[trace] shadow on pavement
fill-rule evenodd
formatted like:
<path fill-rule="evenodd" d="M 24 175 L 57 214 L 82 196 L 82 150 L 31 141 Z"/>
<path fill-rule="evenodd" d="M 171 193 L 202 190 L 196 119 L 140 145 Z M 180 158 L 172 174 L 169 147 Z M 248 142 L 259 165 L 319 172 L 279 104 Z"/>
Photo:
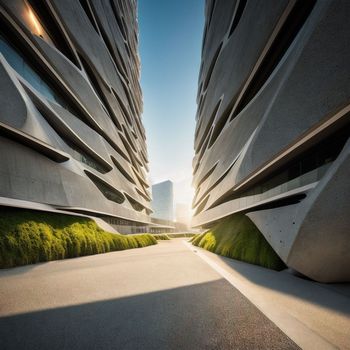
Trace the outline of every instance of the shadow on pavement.
<path fill-rule="evenodd" d="M 217 255 L 219 259 L 232 269 L 238 273 L 244 278 L 249 280 L 254 283 L 298 298 L 329 309 L 337 311 L 350 317 L 350 283 L 334 284 L 324 284 L 301 278 L 284 271 L 279 272 L 258 266 Z"/>
<path fill-rule="evenodd" d="M 216 281 L 167 290 L 126 297 L 21 314 L 8 316 L 0 318 L 0 349 L 7 349 L 156 349 L 294 349 L 298 348 L 284 333 L 267 318 L 237 290 L 223 279 Z"/>

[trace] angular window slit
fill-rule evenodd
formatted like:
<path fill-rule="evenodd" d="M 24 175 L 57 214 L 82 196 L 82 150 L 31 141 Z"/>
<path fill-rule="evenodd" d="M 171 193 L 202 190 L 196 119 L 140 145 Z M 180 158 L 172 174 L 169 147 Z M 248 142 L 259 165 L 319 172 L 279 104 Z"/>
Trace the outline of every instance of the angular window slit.
<path fill-rule="evenodd" d="M 126 35 L 125 30 L 122 23 L 119 15 L 119 11 L 117 9 L 115 4 L 113 0 L 110 0 L 110 4 L 114 15 L 118 24 L 118 26 L 123 37 L 124 41 L 125 41 L 127 36 Z"/>
<path fill-rule="evenodd" d="M 236 5 L 236 10 L 234 14 L 234 16 L 229 33 L 228 37 L 230 37 L 232 35 L 240 20 L 247 2 L 247 0 L 239 0 L 237 7 Z"/>
<path fill-rule="evenodd" d="M 87 165 L 101 173 L 104 174 L 113 169 L 107 162 L 103 162 L 92 152 L 88 152 L 81 147 L 78 142 L 73 140 L 73 137 L 67 137 L 60 129 L 54 121 L 56 117 L 50 117 L 49 114 L 50 113 L 48 109 L 36 99 L 33 99 L 33 103 L 40 113 L 50 125 L 56 132 L 59 136 L 70 149 L 67 153 L 68 153 L 76 160 Z"/>
<path fill-rule="evenodd" d="M 235 98 L 232 98 L 225 110 L 219 118 L 217 118 L 217 121 L 213 129 L 208 148 L 211 148 L 220 134 L 222 130 L 225 126 L 228 119 L 232 112 L 233 106 L 234 108 Z"/>
<path fill-rule="evenodd" d="M 207 196 L 200 204 L 196 209 L 194 215 L 195 216 L 199 214 L 201 211 L 202 213 L 202 211 L 206 205 L 209 199 L 209 195 L 207 195 Z"/>
<path fill-rule="evenodd" d="M 208 22 L 208 28 L 209 28 L 212 18 L 214 10 L 216 4 L 216 0 L 212 0 L 211 6 L 209 11 Z"/>
<path fill-rule="evenodd" d="M 116 99 L 120 107 L 123 114 L 129 123 L 131 126 L 132 124 L 131 118 L 129 112 L 130 111 L 128 111 L 120 97 L 114 89 L 113 86 L 111 89 L 112 93 Z"/>
<path fill-rule="evenodd" d="M 264 179 L 260 180 L 258 183 L 252 184 L 250 188 L 234 192 L 223 196 L 210 206 L 211 208 L 231 200 L 239 198 L 261 195 L 273 189 L 280 187 L 279 194 L 320 180 L 326 172 L 333 161 L 337 158 L 350 136 L 350 124 L 347 124 L 345 127 L 329 136 L 302 153 L 298 155 L 275 171 L 266 175 Z"/>
<path fill-rule="evenodd" d="M 89 64 L 81 54 L 78 54 L 81 61 L 84 69 L 95 92 L 99 99 L 103 104 L 105 108 L 103 109 L 108 111 L 108 115 L 114 123 L 119 130 L 121 130 L 121 126 L 114 113 L 97 79 Z"/>
<path fill-rule="evenodd" d="M 125 195 L 126 197 L 133 208 L 135 210 L 139 212 L 143 210 L 144 209 L 146 208 L 141 204 L 139 203 L 130 196 L 126 194 Z"/>
<path fill-rule="evenodd" d="M 304 24 L 311 12 L 315 4 L 316 0 L 303 1 L 305 0 L 298 0 L 291 11 L 272 44 L 251 81 L 240 100 L 235 110 L 230 119 L 231 122 L 245 107 L 253 98 L 265 83 L 268 79 L 292 43 Z"/>
<path fill-rule="evenodd" d="M 207 123 L 206 127 L 204 131 L 201 139 L 196 148 L 197 150 L 201 149 L 203 143 L 205 139 L 208 135 L 207 135 L 215 119 L 217 113 L 222 101 L 222 99 L 220 99 L 215 106 L 210 118 Z"/>
<path fill-rule="evenodd" d="M 43 26 L 57 49 L 65 56 L 77 67 L 81 69 L 80 65 L 74 52 L 67 40 L 64 33 L 59 24 L 56 18 L 53 14 L 51 9 L 47 5 L 45 1 L 35 0 L 28 0 L 28 2 L 34 10 L 39 17 L 40 21 Z"/>
<path fill-rule="evenodd" d="M 2 34 L 0 34 L 0 52 L 2 53 L 9 64 L 23 79 L 27 81 L 30 86 L 44 96 L 48 100 L 59 105 L 71 113 L 76 117 L 88 125 L 97 132 L 100 133 L 97 129 L 79 108 L 74 102 L 71 102 L 71 98 L 50 77 L 50 75 L 46 74 L 35 60 L 30 60 L 31 55 L 27 51 L 18 49 L 14 44 L 16 40 L 11 34 L 4 29 Z M 27 91 L 31 94 L 28 88 L 23 84 L 22 84 Z M 3 28 L 7 28 L 4 25 Z"/>
<path fill-rule="evenodd" d="M 215 164 L 202 178 L 198 183 L 197 187 L 198 187 L 213 173 L 216 168 L 218 163 L 215 163 Z"/>
<path fill-rule="evenodd" d="M 134 180 L 122 166 L 116 159 L 115 157 L 111 156 L 112 161 L 116 167 L 120 172 L 127 180 L 135 185 L 136 185 L 135 181 Z"/>
<path fill-rule="evenodd" d="M 147 201 L 150 201 L 150 198 L 143 193 L 137 188 L 136 187 L 136 192 Z"/>
<path fill-rule="evenodd" d="M 106 182 L 90 172 L 85 170 L 85 173 L 96 186 L 104 196 L 106 198 L 116 203 L 121 204 L 125 201 L 125 198 L 121 192 L 117 190 Z"/>
<path fill-rule="evenodd" d="M 100 35 L 100 32 L 96 21 L 90 5 L 89 0 L 79 0 L 80 3 L 91 24 L 95 30 L 98 35 Z"/>
<path fill-rule="evenodd" d="M 216 63 L 218 59 L 218 57 L 220 53 L 223 43 L 221 41 L 221 43 L 217 49 L 213 57 L 210 65 L 204 82 L 203 88 L 204 92 L 207 88 L 210 80 Z"/>

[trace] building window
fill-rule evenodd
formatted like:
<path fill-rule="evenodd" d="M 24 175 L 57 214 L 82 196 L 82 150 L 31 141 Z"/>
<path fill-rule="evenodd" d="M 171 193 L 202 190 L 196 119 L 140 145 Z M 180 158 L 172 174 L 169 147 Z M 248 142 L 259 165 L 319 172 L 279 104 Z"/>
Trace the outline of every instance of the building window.
<path fill-rule="evenodd" d="M 75 159 L 85 164 L 103 174 L 109 171 L 107 169 L 98 163 L 94 158 L 77 146 L 72 142 L 61 136 L 66 144 L 70 147 L 71 150 L 69 152 L 72 156 Z"/>
<path fill-rule="evenodd" d="M 239 200 L 239 207 L 243 207 L 257 203 L 261 201 L 306 185 L 319 181 L 324 175 L 332 163 L 339 155 L 350 135 L 350 125 L 347 125 L 337 132 L 321 141 L 288 163 L 272 174 L 269 175 L 268 178 L 260 182 L 249 189 L 238 193 L 234 193 L 229 196 L 224 196 L 209 207 L 212 208 L 221 204 L 235 199 Z M 198 213 L 205 207 L 203 206 L 196 212 Z"/>
<path fill-rule="evenodd" d="M 0 36 L 0 51 L 3 55 L 12 68 L 20 75 L 36 90 L 47 98 L 47 99 L 60 105 L 64 108 L 68 110 L 75 115 L 75 113 L 70 107 L 67 103 L 58 92 L 54 89 L 45 81 L 41 77 L 26 61 L 22 56 L 20 52 L 15 49 L 1 34 Z"/>
<path fill-rule="evenodd" d="M 125 200 L 125 198 L 121 192 L 117 190 L 107 183 L 105 182 L 97 176 L 88 171 L 85 171 L 86 174 L 106 198 L 119 204 L 123 203 Z"/>

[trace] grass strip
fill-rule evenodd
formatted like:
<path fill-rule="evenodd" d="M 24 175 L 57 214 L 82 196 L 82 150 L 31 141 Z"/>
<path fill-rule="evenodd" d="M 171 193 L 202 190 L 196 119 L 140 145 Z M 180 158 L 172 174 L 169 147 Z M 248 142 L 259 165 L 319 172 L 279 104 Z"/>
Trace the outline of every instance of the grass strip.
<path fill-rule="evenodd" d="M 157 240 L 170 240 L 170 236 L 169 238 L 168 234 L 150 234 Z"/>
<path fill-rule="evenodd" d="M 194 236 L 196 234 L 194 233 L 167 233 L 167 235 L 171 238 L 189 238 Z"/>
<path fill-rule="evenodd" d="M 244 214 L 238 213 L 223 219 L 217 224 L 207 231 L 197 236 L 192 240 L 192 244 L 223 256 L 239 260 L 279 271 L 287 267 L 273 249 L 262 234 L 250 219 Z"/>
<path fill-rule="evenodd" d="M 0 268 L 5 268 L 48 261 L 96 254 L 135 248 L 145 247 L 151 245 L 157 244 L 156 239 L 149 234 L 125 235 L 111 233 L 103 230 L 91 219 L 83 217 L 74 216 L 30 210 L 10 208 L 0 208 Z"/>

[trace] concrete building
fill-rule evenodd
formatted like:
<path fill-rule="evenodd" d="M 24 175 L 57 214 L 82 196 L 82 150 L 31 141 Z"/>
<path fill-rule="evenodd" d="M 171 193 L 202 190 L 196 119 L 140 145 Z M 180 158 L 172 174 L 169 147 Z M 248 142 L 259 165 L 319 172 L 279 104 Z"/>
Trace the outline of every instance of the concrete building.
<path fill-rule="evenodd" d="M 96 0 L 0 0 L 0 7 L 0 174 L 0 204 L 39 208 L 42 203 L 49 208 L 100 216 L 123 232 L 135 232 L 149 223 L 151 214 L 149 186 L 147 182 L 148 163 L 144 128 L 141 121 L 142 97 L 139 82 L 138 30 L 136 0 L 114 0 L 110 1 Z"/>
<path fill-rule="evenodd" d="M 195 211 L 193 222 L 194 227 L 206 227 L 233 213 L 242 212 L 252 220 L 285 263 L 290 267 L 315 280 L 326 282 L 350 281 L 350 165 L 349 161 L 350 151 L 350 30 L 348 23 L 350 8 L 350 1 L 322 1 L 252 0 L 244 1 L 206 0 L 206 19 L 202 51 L 202 61 L 199 78 L 197 124 L 195 135 L 195 156 L 193 162 L 195 194 L 193 204 Z"/>
<path fill-rule="evenodd" d="M 174 222 L 174 204 L 173 183 L 169 180 L 168 180 L 152 185 L 152 206 L 153 212 L 152 217 L 154 218 L 164 220 L 162 221 Z"/>

